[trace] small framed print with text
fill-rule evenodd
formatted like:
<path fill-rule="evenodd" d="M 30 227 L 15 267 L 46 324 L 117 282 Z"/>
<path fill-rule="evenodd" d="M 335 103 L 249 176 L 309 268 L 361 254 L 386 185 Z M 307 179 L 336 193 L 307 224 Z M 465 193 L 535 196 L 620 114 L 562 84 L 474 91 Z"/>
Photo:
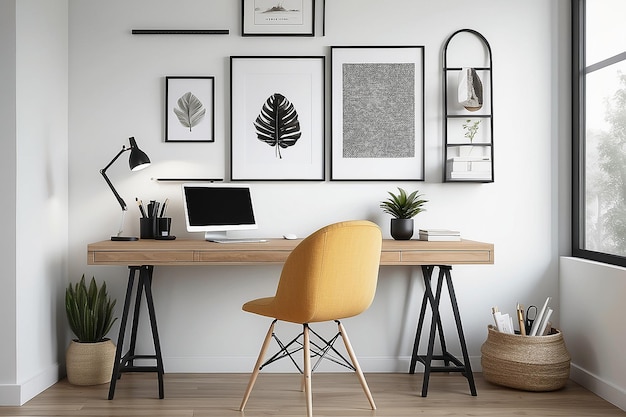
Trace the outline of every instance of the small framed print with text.
<path fill-rule="evenodd" d="M 315 19 L 315 0 L 242 0 L 242 36 L 314 36 Z"/>

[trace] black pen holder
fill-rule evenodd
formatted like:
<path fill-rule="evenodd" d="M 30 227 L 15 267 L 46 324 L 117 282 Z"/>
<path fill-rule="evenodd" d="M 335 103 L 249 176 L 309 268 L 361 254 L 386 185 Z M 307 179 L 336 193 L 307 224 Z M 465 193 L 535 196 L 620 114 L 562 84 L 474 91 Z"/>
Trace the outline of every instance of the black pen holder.
<path fill-rule="evenodd" d="M 162 239 L 171 238 L 170 232 L 171 226 L 171 217 L 152 217 L 148 218 L 140 218 L 140 239 Z"/>
<path fill-rule="evenodd" d="M 155 221 L 158 218 L 149 218 L 143 217 L 139 219 L 140 221 L 140 239 L 154 239 L 156 226 Z"/>

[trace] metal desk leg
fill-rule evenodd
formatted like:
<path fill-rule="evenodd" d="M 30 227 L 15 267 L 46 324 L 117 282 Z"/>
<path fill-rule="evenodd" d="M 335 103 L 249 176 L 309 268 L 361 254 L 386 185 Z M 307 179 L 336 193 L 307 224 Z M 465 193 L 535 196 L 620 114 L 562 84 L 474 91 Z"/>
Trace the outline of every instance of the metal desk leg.
<path fill-rule="evenodd" d="M 423 298 L 413 350 L 409 372 L 414 373 L 416 362 L 420 361 L 425 367 L 422 391 L 422 396 L 427 397 L 429 378 L 431 372 L 459 372 L 467 378 L 472 396 L 477 395 L 463 331 L 459 312 L 450 272 L 451 266 L 440 265 L 436 289 L 433 295 L 431 283 L 434 266 L 422 266 L 425 286 L 425 293 Z M 462 362 L 447 351 L 439 310 L 442 288 L 445 279 L 447 285 L 464 362 Z M 425 317 L 427 303 L 431 305 L 432 317 L 427 350 L 427 355 L 418 355 L 418 349 Z M 441 355 L 434 355 L 434 343 L 438 332 L 442 351 Z M 444 362 L 444 366 L 432 366 L 432 360 L 439 360 Z"/>
<path fill-rule="evenodd" d="M 132 292 L 134 283 L 135 273 L 138 268 L 134 267 L 130 267 L 128 282 L 124 305 L 120 325 L 116 349 L 115 360 L 110 385 L 108 397 L 109 401 L 113 399 L 117 381 L 121 376 L 121 359 L 123 347 L 125 332 L 131 300 Z"/>
<path fill-rule="evenodd" d="M 114 366 L 110 386 L 108 400 L 113 399 L 117 381 L 123 372 L 154 372 L 158 373 L 159 398 L 164 399 L 164 389 L 163 378 L 164 370 L 152 293 L 151 288 L 154 266 L 131 266 L 128 283 L 120 326 Z M 155 350 L 155 355 L 136 355 L 135 351 L 141 299 L 145 293 Z M 130 344 L 128 352 L 122 356 L 124 340 L 132 298 L 135 275 L 139 271 L 139 277 L 135 301 Z M 136 359 L 156 359 L 156 366 L 138 366 L 134 363 Z"/>
<path fill-rule="evenodd" d="M 418 360 L 418 351 L 425 318 L 426 309 L 428 304 L 434 305 L 434 298 L 431 287 L 431 278 L 434 270 L 434 266 L 424 266 L 422 267 L 425 286 L 425 290 L 420 311 L 419 319 L 412 353 L 409 372 L 412 374 L 415 372 L 416 364 Z M 436 322 L 440 341 L 440 345 L 444 351 L 446 347 L 440 316 L 439 315 Z M 450 361 L 446 361 L 445 364 L 448 365 Z"/>

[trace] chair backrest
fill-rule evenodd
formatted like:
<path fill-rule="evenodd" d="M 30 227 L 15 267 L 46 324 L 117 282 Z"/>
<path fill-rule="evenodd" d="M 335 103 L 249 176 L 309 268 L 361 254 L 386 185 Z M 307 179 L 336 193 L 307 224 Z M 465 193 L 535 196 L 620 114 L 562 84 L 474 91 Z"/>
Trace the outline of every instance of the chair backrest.
<path fill-rule="evenodd" d="M 356 220 L 332 224 L 318 230 L 303 240 L 290 254 L 283 267 L 274 302 L 281 310 L 281 319 L 298 323 L 306 323 L 340 319 L 357 315 L 367 309 L 373 300 L 377 283 L 381 252 L 382 240 L 381 230 L 376 224 L 369 221 Z"/>

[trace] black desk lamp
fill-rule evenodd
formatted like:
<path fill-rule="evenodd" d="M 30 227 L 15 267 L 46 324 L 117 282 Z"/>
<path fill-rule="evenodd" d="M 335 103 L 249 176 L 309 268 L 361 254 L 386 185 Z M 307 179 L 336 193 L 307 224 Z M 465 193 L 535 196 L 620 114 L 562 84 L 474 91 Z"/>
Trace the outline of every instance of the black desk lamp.
<path fill-rule="evenodd" d="M 129 162 L 130 171 L 137 171 L 147 167 L 150 165 L 150 160 L 146 154 L 138 148 L 137 144 L 134 137 L 129 137 L 130 147 L 126 148 L 123 144 L 122 148 L 106 167 L 100 170 L 100 172 L 112 191 L 121 207 L 122 211 L 121 220 L 119 230 L 116 236 L 112 236 L 110 240 L 117 241 L 134 241 L 139 239 L 136 237 L 121 236 L 123 229 L 125 214 L 127 210 L 127 205 L 116 190 L 106 174 L 106 170 L 126 151 L 130 151 Z"/>

